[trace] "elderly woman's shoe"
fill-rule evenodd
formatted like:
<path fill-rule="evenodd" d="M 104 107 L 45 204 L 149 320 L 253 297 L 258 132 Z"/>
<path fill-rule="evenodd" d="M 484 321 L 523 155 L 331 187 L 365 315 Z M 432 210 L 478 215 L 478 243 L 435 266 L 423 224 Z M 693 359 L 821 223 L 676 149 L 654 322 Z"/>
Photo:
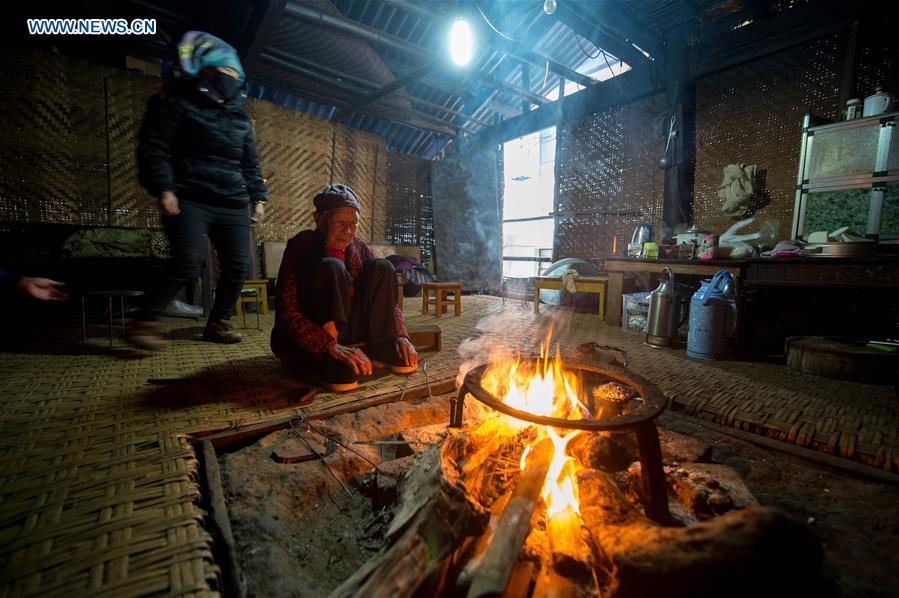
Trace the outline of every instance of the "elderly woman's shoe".
<path fill-rule="evenodd" d="M 402 360 L 396 353 L 395 346 L 393 343 L 383 344 L 378 344 L 366 345 L 363 350 L 370 359 L 374 368 L 383 369 L 389 369 L 392 373 L 401 375 L 414 373 L 418 367 L 404 364 Z"/>
<path fill-rule="evenodd" d="M 323 355 L 316 365 L 312 368 L 311 373 L 317 384 L 332 392 L 344 392 L 356 389 L 358 386 L 358 379 L 352 368 L 345 363 L 339 361 L 333 358 L 329 355 Z"/>

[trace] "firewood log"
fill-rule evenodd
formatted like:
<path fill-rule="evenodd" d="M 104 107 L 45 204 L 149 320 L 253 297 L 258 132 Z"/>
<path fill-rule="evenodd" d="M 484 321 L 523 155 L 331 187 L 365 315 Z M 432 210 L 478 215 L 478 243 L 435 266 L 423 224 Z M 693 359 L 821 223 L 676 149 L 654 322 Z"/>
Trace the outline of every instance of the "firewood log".
<path fill-rule="evenodd" d="M 584 529 L 582 518 L 574 511 L 568 509 L 547 518 L 547 534 L 553 567 L 560 574 L 568 578 L 577 577 L 590 578 L 593 562 L 592 556 L 585 537 L 589 533 Z"/>
<path fill-rule="evenodd" d="M 608 472 L 625 471 L 636 458 L 636 453 L 620 441 L 621 435 L 613 435 L 606 433 L 581 433 L 568 443 L 567 452 L 571 455 L 584 467 L 590 469 L 597 469 Z"/>
<path fill-rule="evenodd" d="M 617 597 L 721 596 L 820 595 L 822 550 L 819 543 L 807 527 L 772 508 L 753 508 L 735 512 L 685 528 L 663 527 L 648 519 L 628 502 L 611 477 L 601 472 L 593 471 L 579 474 L 581 512 L 598 553 L 599 568 L 606 573 L 602 582 L 601 595 Z"/>
<path fill-rule="evenodd" d="M 520 475 L 508 504 L 499 520 L 492 540 L 475 574 L 467 595 L 470 598 L 499 595 L 506 589 L 511 570 L 518 558 L 521 548 L 530 530 L 532 517 L 541 493 L 552 456 L 553 448 L 550 439 L 545 439 L 538 444 L 527 458 L 525 468 Z"/>
<path fill-rule="evenodd" d="M 550 567 L 543 567 L 537 576 L 536 582 L 532 596 L 542 598 L 577 598 L 580 594 L 577 586 L 565 577 L 557 573 Z"/>
<path fill-rule="evenodd" d="M 481 533 L 488 519 L 484 509 L 472 499 L 459 477 L 456 465 L 466 450 L 464 435 L 450 438 L 440 447 L 436 447 L 417 456 L 404 484 L 399 507 L 385 538 L 385 547 L 331 594 L 332 598 L 358 596 L 369 598 L 393 598 L 435 594 L 447 558 L 455 548 L 458 541 L 466 536 Z"/>

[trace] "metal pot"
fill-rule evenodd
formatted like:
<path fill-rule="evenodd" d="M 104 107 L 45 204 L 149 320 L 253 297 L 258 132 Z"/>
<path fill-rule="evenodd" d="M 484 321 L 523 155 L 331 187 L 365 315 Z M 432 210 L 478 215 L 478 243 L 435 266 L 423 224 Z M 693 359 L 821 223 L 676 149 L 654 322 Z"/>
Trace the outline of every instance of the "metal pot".
<path fill-rule="evenodd" d="M 704 231 L 694 224 L 686 231 L 675 236 L 676 244 L 680 244 L 693 243 L 697 245 L 701 244 L 702 237 L 711 234 L 707 231 Z"/>
<path fill-rule="evenodd" d="M 874 94 L 865 98 L 863 108 L 863 117 L 873 116 L 889 111 L 893 106 L 895 98 L 889 93 L 884 91 L 881 87 L 877 87 Z"/>
<path fill-rule="evenodd" d="M 738 286 L 735 278 L 729 270 L 722 269 L 709 281 L 702 280 L 700 289 L 696 291 L 691 299 L 689 332 L 686 352 L 688 356 L 703 359 L 718 359 L 725 355 L 728 349 L 728 339 L 734 336 L 739 325 L 738 294 Z"/>

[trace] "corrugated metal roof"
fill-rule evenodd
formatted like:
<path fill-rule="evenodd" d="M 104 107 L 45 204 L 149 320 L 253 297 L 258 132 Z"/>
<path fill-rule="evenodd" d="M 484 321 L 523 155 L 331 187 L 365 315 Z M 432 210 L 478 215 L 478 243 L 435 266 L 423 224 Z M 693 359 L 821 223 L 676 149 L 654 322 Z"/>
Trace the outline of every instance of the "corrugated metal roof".
<path fill-rule="evenodd" d="M 541 2 L 503 0 L 291 0 L 266 37 L 262 57 L 251 66 L 249 94 L 329 119 L 341 115 L 341 108 L 351 105 L 419 69 L 431 56 L 444 57 L 448 24 L 455 14 L 466 14 L 480 38 L 476 54 L 465 75 L 452 75 L 450 66 L 438 66 L 436 71 L 409 83 L 388 96 L 347 114 L 340 122 L 384 136 L 391 151 L 431 158 L 455 135 L 470 134 L 522 112 L 529 102 L 507 87 L 513 86 L 542 97 L 558 87 L 560 76 L 541 64 L 526 63 L 498 48 L 505 44 L 535 52 L 584 75 L 618 59 L 602 53 L 588 40 L 577 35 L 556 16 L 544 14 Z M 711 7 L 740 5 L 743 0 L 628 0 L 625 6 L 651 29 L 660 32 L 708 13 Z M 367 41 L 355 34 L 340 32 L 298 12 L 304 10 L 348 20 L 349 26 L 367 27 L 371 36 L 386 35 L 390 40 Z M 595 6 L 596 0 L 561 0 L 586 14 Z M 507 84 L 498 87 L 477 73 Z M 503 36 L 515 41 L 504 43 Z"/>
<path fill-rule="evenodd" d="M 522 112 L 524 100 L 520 96 L 484 84 L 473 74 L 449 81 L 441 73 L 411 83 L 402 90 L 350 117 L 345 123 L 384 136 L 391 150 L 431 158 L 452 138 L 422 128 L 411 111 L 402 112 L 402 108 L 412 108 L 420 114 L 445 121 L 465 135 Z M 394 48 L 354 40 L 334 43 L 335 33 L 294 19 L 284 19 L 270 36 L 267 46 L 349 75 L 371 81 L 372 86 L 351 91 L 349 85 L 331 86 L 330 96 L 327 85 L 289 73 L 275 74 L 278 69 L 267 65 L 257 67 L 264 84 L 252 87 L 250 93 L 256 97 L 287 98 L 288 94 L 275 94 L 266 88 L 281 83 L 295 94 L 307 97 L 290 101 L 291 106 L 327 118 L 336 112 L 335 106 L 354 101 L 396 78 L 400 78 L 420 65 L 420 60 Z M 449 17 L 446 2 L 417 2 L 418 6 L 441 16 L 438 22 L 415 10 L 377 0 L 305 0 L 302 4 L 330 13 L 336 13 L 437 55 L 445 54 L 444 24 Z M 481 7 L 496 27 L 525 46 L 575 70 L 590 59 L 587 53 L 596 49 L 586 40 L 578 41 L 574 33 L 559 21 L 543 13 L 539 4 L 484 2 Z M 502 81 L 524 89 L 523 63 L 482 42 L 469 69 L 489 74 Z M 530 76 L 528 91 L 541 96 L 558 85 L 559 76 L 535 65 L 527 64 Z M 471 19 L 481 19 L 473 2 L 460 3 Z M 477 22 L 477 30 L 487 37 L 494 35 L 483 22 Z"/>
<path fill-rule="evenodd" d="M 774 0 L 764 3 L 741 0 L 557 0 L 559 8 L 554 15 L 545 15 L 540 0 L 287 0 L 286 6 L 265 0 L 244 0 L 239 2 L 164 0 L 70 0 L 66 7 L 72 16 L 127 15 L 157 18 L 159 29 L 157 36 L 127 36 L 109 41 L 110 55 L 101 58 L 115 65 L 117 52 L 166 60 L 173 56 L 171 44 L 189 27 L 209 31 L 233 42 L 247 60 L 251 96 L 260 97 L 330 119 L 340 117 L 342 122 L 383 136 L 391 150 L 430 158 L 455 136 L 473 133 L 519 114 L 557 88 L 560 77 L 534 56 L 522 57 L 522 51 L 540 54 L 567 68 L 585 74 L 615 62 L 564 23 L 606 30 L 603 35 L 615 33 L 616 21 L 598 16 L 607 8 L 628 22 L 639 21 L 650 38 L 659 38 L 687 22 L 701 28 L 719 19 L 738 19 L 747 13 L 786 10 L 811 0 Z M 361 108 L 357 102 L 420 70 L 423 64 L 446 56 L 447 30 L 453 16 L 465 13 L 479 37 L 477 53 L 466 71 L 454 73 L 448 62 Z M 39 39 L 32 35 L 22 43 L 51 44 L 95 57 L 97 44 L 78 44 L 76 40 Z M 633 51 L 617 40 L 621 52 L 633 55 Z"/>

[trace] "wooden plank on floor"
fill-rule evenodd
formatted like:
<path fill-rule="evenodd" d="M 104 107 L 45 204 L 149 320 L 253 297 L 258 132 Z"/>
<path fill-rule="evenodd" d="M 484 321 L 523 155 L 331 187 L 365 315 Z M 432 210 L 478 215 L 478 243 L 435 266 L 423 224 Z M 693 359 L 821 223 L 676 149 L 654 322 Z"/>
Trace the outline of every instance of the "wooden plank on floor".
<path fill-rule="evenodd" d="M 407 388 L 404 394 L 400 391 L 379 394 L 365 397 L 351 396 L 343 400 L 317 405 L 312 409 L 302 413 L 303 417 L 309 420 L 317 420 L 384 404 L 399 401 L 401 396 L 404 401 L 414 401 L 428 396 L 428 384 L 418 384 Z M 297 415 L 290 415 L 277 418 L 258 424 L 217 431 L 209 431 L 197 434 L 211 443 L 217 451 L 228 447 L 287 427 L 289 421 Z M 431 381 L 430 392 L 433 397 L 455 391 L 455 377 Z M 447 423 L 449 420 L 449 413 L 447 413 Z"/>

